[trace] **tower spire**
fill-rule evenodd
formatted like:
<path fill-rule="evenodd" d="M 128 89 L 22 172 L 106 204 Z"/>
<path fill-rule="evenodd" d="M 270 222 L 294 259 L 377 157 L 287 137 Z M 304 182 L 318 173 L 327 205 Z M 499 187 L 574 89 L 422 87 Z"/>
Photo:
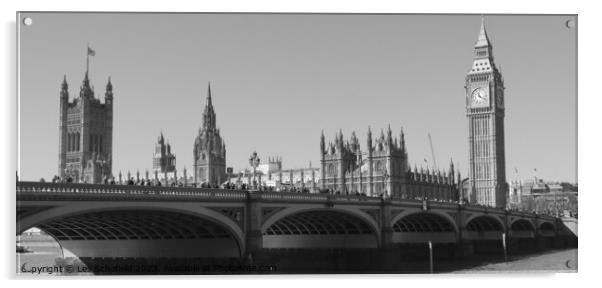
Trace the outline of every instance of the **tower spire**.
<path fill-rule="evenodd" d="M 64 78 L 62 84 L 61 83 L 61 88 L 63 91 L 67 91 L 68 90 L 68 86 L 66 78 L 66 74 L 64 74 Z"/>
<path fill-rule="evenodd" d="M 107 92 L 110 91 L 112 92 L 112 88 L 113 88 L 111 80 L 111 75 L 110 77 L 109 75 L 107 84 L 106 86 L 106 90 Z"/>
<path fill-rule="evenodd" d="M 212 106 L 211 91 L 210 82 L 208 82 L 207 99 L 207 104 L 208 106 Z"/>
<path fill-rule="evenodd" d="M 216 128 L 216 117 L 212 103 L 212 100 L 210 83 L 209 81 L 207 91 L 206 102 L 203 115 L 203 127 L 204 129 L 215 130 Z"/>
<path fill-rule="evenodd" d="M 405 133 L 404 135 L 403 126 L 401 129 L 400 138 L 400 142 L 401 148 L 403 152 L 406 152 Z"/>
<path fill-rule="evenodd" d="M 484 16 L 482 14 L 481 19 L 481 25 L 480 30 L 477 41 L 475 44 L 475 47 L 483 47 L 490 46 L 490 42 L 486 32 Z"/>

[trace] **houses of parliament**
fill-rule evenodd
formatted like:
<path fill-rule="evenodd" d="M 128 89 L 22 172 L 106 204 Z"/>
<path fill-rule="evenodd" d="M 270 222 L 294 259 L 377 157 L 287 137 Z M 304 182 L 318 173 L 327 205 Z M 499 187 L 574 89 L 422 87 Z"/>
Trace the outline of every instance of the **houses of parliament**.
<path fill-rule="evenodd" d="M 361 143 L 354 131 L 347 140 L 339 131 L 328 144 L 323 131 L 319 144 L 320 166 L 318 175 L 311 175 L 320 185 L 312 185 L 314 192 L 327 190 L 333 193 L 358 193 L 389 198 L 406 199 L 424 198 L 455 201 L 462 201 L 494 207 L 505 207 L 508 193 L 505 172 L 504 123 L 504 80 L 494 61 L 493 46 L 482 21 L 477 40 L 474 46 L 472 64 L 466 76 L 464 85 L 468 133 L 469 168 L 467 186 L 452 162 L 446 171 L 414 167 L 410 164 L 405 136 L 402 130 L 394 137 L 391 127 L 374 137 L 369 127 L 366 133 L 365 147 Z M 60 92 L 60 111 L 59 174 L 62 179 L 68 178 L 75 182 L 100 183 L 112 177 L 113 88 L 110 77 L 106 85 L 103 102 L 96 98 L 86 71 L 78 97 L 70 101 L 66 76 L 63 81 Z M 217 126 L 216 113 L 212 102 L 211 87 L 208 86 L 201 124 L 193 143 L 193 176 L 190 182 L 184 171 L 184 182 L 190 185 L 200 185 L 204 183 L 219 185 L 229 181 L 233 176 L 226 173 L 226 145 Z M 174 181 L 179 181 L 175 169 L 175 156 L 161 134 L 157 144 L 153 165 L 154 175 L 172 173 Z"/>

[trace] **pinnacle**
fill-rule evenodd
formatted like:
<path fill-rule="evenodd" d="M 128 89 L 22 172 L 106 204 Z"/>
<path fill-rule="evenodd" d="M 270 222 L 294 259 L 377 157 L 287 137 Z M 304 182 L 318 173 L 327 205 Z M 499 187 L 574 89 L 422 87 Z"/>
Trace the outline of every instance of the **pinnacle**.
<path fill-rule="evenodd" d="M 475 42 L 475 47 L 485 47 L 490 45 L 490 42 L 488 38 L 485 26 L 484 17 L 485 16 L 482 16 L 481 21 L 481 26 L 478 38 L 476 44 Z"/>

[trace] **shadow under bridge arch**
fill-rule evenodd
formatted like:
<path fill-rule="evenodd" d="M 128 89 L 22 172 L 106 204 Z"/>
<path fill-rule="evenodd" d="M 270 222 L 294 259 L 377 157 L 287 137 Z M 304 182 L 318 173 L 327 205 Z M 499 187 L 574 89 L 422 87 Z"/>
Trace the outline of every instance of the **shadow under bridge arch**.
<path fill-rule="evenodd" d="M 519 238 L 534 238 L 535 236 L 535 228 L 533 224 L 529 221 L 525 219 L 518 219 L 511 223 L 510 227 L 511 227 L 509 235 L 510 237 Z"/>
<path fill-rule="evenodd" d="M 80 258 L 239 258 L 244 252 L 244 238 L 230 224 L 222 221 L 217 214 L 212 216 L 212 210 L 202 211 L 192 211 L 153 207 L 109 207 L 89 209 L 66 207 L 58 207 L 22 220 L 23 228 L 36 227 L 55 238 L 64 249 Z"/>
<path fill-rule="evenodd" d="M 320 208 L 314 209 L 290 208 L 279 212 L 267 219 L 262 226 L 263 248 L 375 248 L 379 247 L 380 233 L 379 226 L 373 218 L 367 214 L 358 210 L 335 208 Z"/>
<path fill-rule="evenodd" d="M 393 243 L 426 243 L 431 240 L 434 243 L 457 243 L 457 228 L 456 224 L 449 216 L 437 213 L 427 212 L 416 212 L 396 217 L 393 221 Z"/>
<path fill-rule="evenodd" d="M 500 240 L 505 230 L 504 223 L 498 218 L 494 216 L 490 215 L 481 215 L 470 218 L 466 223 L 464 235 L 462 236 L 466 239 L 471 240 Z"/>

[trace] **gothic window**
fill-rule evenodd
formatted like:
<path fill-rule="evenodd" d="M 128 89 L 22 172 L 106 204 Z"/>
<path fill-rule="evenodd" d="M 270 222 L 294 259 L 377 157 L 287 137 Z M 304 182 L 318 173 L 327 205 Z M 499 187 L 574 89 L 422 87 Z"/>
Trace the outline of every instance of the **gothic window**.
<path fill-rule="evenodd" d="M 336 173 L 336 169 L 334 163 L 333 165 L 332 163 L 328 165 L 327 171 L 330 176 L 332 176 Z"/>
<path fill-rule="evenodd" d="M 381 173 L 383 172 L 385 167 L 384 168 L 385 164 L 384 166 L 384 161 L 376 161 L 375 166 L 375 171 L 377 172 L 381 172 Z"/>
<path fill-rule="evenodd" d="M 69 132 L 67 135 L 67 151 L 70 152 L 71 150 L 71 135 Z"/>
<path fill-rule="evenodd" d="M 80 134 L 78 131 L 76 134 L 76 151 L 80 151 Z"/>

